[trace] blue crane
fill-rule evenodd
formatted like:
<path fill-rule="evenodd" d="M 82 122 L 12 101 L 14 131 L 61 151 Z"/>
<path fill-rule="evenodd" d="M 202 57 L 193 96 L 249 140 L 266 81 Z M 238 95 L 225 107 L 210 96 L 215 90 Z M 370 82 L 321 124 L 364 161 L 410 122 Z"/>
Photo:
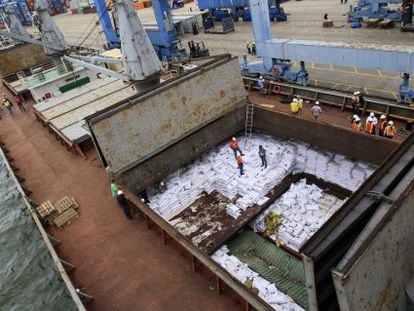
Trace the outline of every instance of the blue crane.
<path fill-rule="evenodd" d="M 412 105 L 414 98 L 414 91 L 409 86 L 409 76 L 414 73 L 414 49 L 408 48 L 401 49 L 390 46 L 375 48 L 361 44 L 357 46 L 350 44 L 332 42 L 332 43 L 309 41 L 303 40 L 273 39 L 269 20 L 263 17 L 268 15 L 268 7 L 267 0 L 251 0 L 252 21 L 254 38 L 256 43 L 257 55 L 261 57 L 261 61 L 249 62 L 245 60 L 242 64 L 242 72 L 247 75 L 262 75 L 271 78 L 304 85 L 308 84 L 308 74 L 305 68 L 305 62 L 313 62 L 321 64 L 331 64 L 376 70 L 395 72 L 401 72 L 403 81 L 399 91 L 398 102 Z M 301 69 L 292 71 L 290 60 L 297 60 L 301 62 Z"/>
<path fill-rule="evenodd" d="M 401 22 L 402 13 L 398 10 L 392 10 L 388 8 L 388 4 L 398 4 L 402 3 L 402 0 L 358 0 L 358 4 L 354 7 L 350 6 L 350 10 L 348 13 L 348 22 L 361 22 L 365 18 L 370 18 L 389 19 L 395 22 Z"/>
<path fill-rule="evenodd" d="M 249 4 L 249 0 L 198 0 L 198 7 L 202 10 L 208 10 L 215 19 L 215 20 L 220 21 L 225 17 L 231 16 L 236 22 L 240 18 L 244 21 L 251 21 L 251 16 Z M 280 0 L 273 0 L 269 2 L 269 17 L 271 21 L 287 21 L 287 16 L 281 6 L 280 8 Z"/>
<path fill-rule="evenodd" d="M 146 31 L 154 48 L 159 58 L 168 60 L 175 59 L 181 60 L 187 57 L 185 49 L 179 47 L 181 42 L 175 29 L 172 21 L 171 8 L 167 0 L 153 0 L 152 3 L 158 28 L 158 31 Z M 103 32 L 104 32 L 110 48 L 120 47 L 120 39 L 118 34 L 111 21 L 105 0 L 94 0 L 95 5 L 99 19 Z"/>

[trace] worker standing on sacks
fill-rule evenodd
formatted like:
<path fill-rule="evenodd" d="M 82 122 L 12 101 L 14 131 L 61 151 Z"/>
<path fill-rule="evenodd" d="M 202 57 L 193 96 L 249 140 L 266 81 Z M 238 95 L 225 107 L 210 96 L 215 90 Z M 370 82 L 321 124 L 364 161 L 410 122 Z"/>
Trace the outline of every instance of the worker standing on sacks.
<path fill-rule="evenodd" d="M 238 167 L 238 168 L 240 171 L 240 176 L 244 175 L 243 166 L 243 162 L 242 155 L 238 155 L 236 158 L 237 163 Z"/>
<path fill-rule="evenodd" d="M 264 86 L 265 88 L 265 82 L 263 77 L 261 76 L 260 75 L 258 82 L 259 92 L 260 96 L 264 97 L 265 95 Z"/>
<path fill-rule="evenodd" d="M 259 157 L 261 158 L 262 164 L 261 162 L 261 167 L 264 167 L 265 170 L 267 167 L 266 150 L 261 144 L 259 147 Z"/>
<path fill-rule="evenodd" d="M 234 137 L 233 137 L 230 143 L 230 148 L 233 150 L 235 158 L 237 159 L 237 152 L 239 152 L 242 156 L 244 155 L 240 148 L 239 147 L 237 139 Z"/>

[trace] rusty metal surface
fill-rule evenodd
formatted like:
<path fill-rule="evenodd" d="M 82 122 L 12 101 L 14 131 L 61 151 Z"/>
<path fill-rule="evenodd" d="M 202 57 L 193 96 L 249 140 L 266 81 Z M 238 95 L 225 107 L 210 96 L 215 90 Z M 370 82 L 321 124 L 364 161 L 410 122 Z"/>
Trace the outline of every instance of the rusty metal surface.
<path fill-rule="evenodd" d="M 156 153 L 213 121 L 244 102 L 247 95 L 241 82 L 241 78 L 238 59 L 230 59 L 217 66 L 209 68 L 193 73 L 191 79 L 184 79 L 175 83 L 172 87 L 160 87 L 159 92 L 154 91 L 151 96 L 147 96 L 143 99 L 120 108 L 115 112 L 90 124 L 95 138 L 106 161 L 110 166 L 113 172 L 117 174 L 126 171 Z"/>
<path fill-rule="evenodd" d="M 150 158 L 119 176 L 119 180 L 124 184 L 131 188 L 139 192 L 152 185 L 160 181 L 169 174 L 174 172 L 179 168 L 189 164 L 193 160 L 217 145 L 233 136 L 242 130 L 244 125 L 245 111 L 244 106 L 234 110 L 203 128 L 188 136 L 159 153 Z"/>
<path fill-rule="evenodd" d="M 405 198 L 403 203 L 381 230 L 376 235 L 373 241 L 365 248 L 363 253 L 348 271 L 340 271 L 336 270 L 332 273 L 341 310 L 407 310 L 406 296 L 404 292 L 414 274 L 414 266 L 413 262 L 414 254 L 414 225 L 413 221 L 414 215 L 414 192 L 412 188 L 409 196 Z M 383 209 L 394 208 L 390 204 L 384 203 Z M 383 215 L 378 215 L 381 219 Z"/>
<path fill-rule="evenodd" d="M 333 152 L 338 153 L 360 160 L 369 162 L 376 165 L 380 165 L 400 144 L 396 141 L 392 140 L 385 140 L 380 137 L 375 136 L 361 135 L 352 130 L 326 123 L 316 122 L 305 118 L 300 119 L 290 114 L 262 109 L 255 108 L 254 125 L 255 129 L 263 130 L 274 135 L 288 139 L 296 139 Z"/>

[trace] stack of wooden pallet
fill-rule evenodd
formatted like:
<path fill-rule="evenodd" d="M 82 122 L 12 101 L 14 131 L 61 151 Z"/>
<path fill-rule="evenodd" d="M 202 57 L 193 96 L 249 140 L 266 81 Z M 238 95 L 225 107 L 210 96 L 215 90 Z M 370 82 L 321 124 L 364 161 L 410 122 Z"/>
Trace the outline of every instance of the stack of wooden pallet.
<path fill-rule="evenodd" d="M 38 206 L 36 209 L 40 217 L 51 224 L 54 224 L 58 229 L 62 229 L 65 226 L 71 223 L 79 218 L 79 214 L 77 210 L 79 206 L 76 201 L 72 198 L 66 196 L 61 199 L 57 201 L 53 204 L 49 201 L 47 201 Z"/>

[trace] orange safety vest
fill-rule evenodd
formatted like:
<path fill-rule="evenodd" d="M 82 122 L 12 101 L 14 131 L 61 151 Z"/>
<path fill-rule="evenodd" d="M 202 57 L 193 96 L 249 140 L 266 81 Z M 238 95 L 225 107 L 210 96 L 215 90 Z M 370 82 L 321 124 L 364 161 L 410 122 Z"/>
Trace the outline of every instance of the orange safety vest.
<path fill-rule="evenodd" d="M 394 126 L 390 126 L 390 125 L 386 127 L 385 130 L 385 135 L 388 137 L 393 137 L 394 135 L 395 128 Z"/>
<path fill-rule="evenodd" d="M 353 124 L 353 128 L 354 130 L 359 132 L 361 129 L 361 124 L 358 122 L 359 123 L 355 122 Z"/>
<path fill-rule="evenodd" d="M 369 134 L 373 134 L 374 132 L 374 126 L 372 122 L 367 122 L 365 125 L 365 132 Z"/>
<path fill-rule="evenodd" d="M 237 158 L 237 164 L 239 165 L 243 163 L 243 160 L 241 156 L 239 155 Z"/>
<path fill-rule="evenodd" d="M 233 139 L 230 143 L 230 148 L 234 150 L 238 148 L 238 142 L 237 141 L 233 141 Z"/>

